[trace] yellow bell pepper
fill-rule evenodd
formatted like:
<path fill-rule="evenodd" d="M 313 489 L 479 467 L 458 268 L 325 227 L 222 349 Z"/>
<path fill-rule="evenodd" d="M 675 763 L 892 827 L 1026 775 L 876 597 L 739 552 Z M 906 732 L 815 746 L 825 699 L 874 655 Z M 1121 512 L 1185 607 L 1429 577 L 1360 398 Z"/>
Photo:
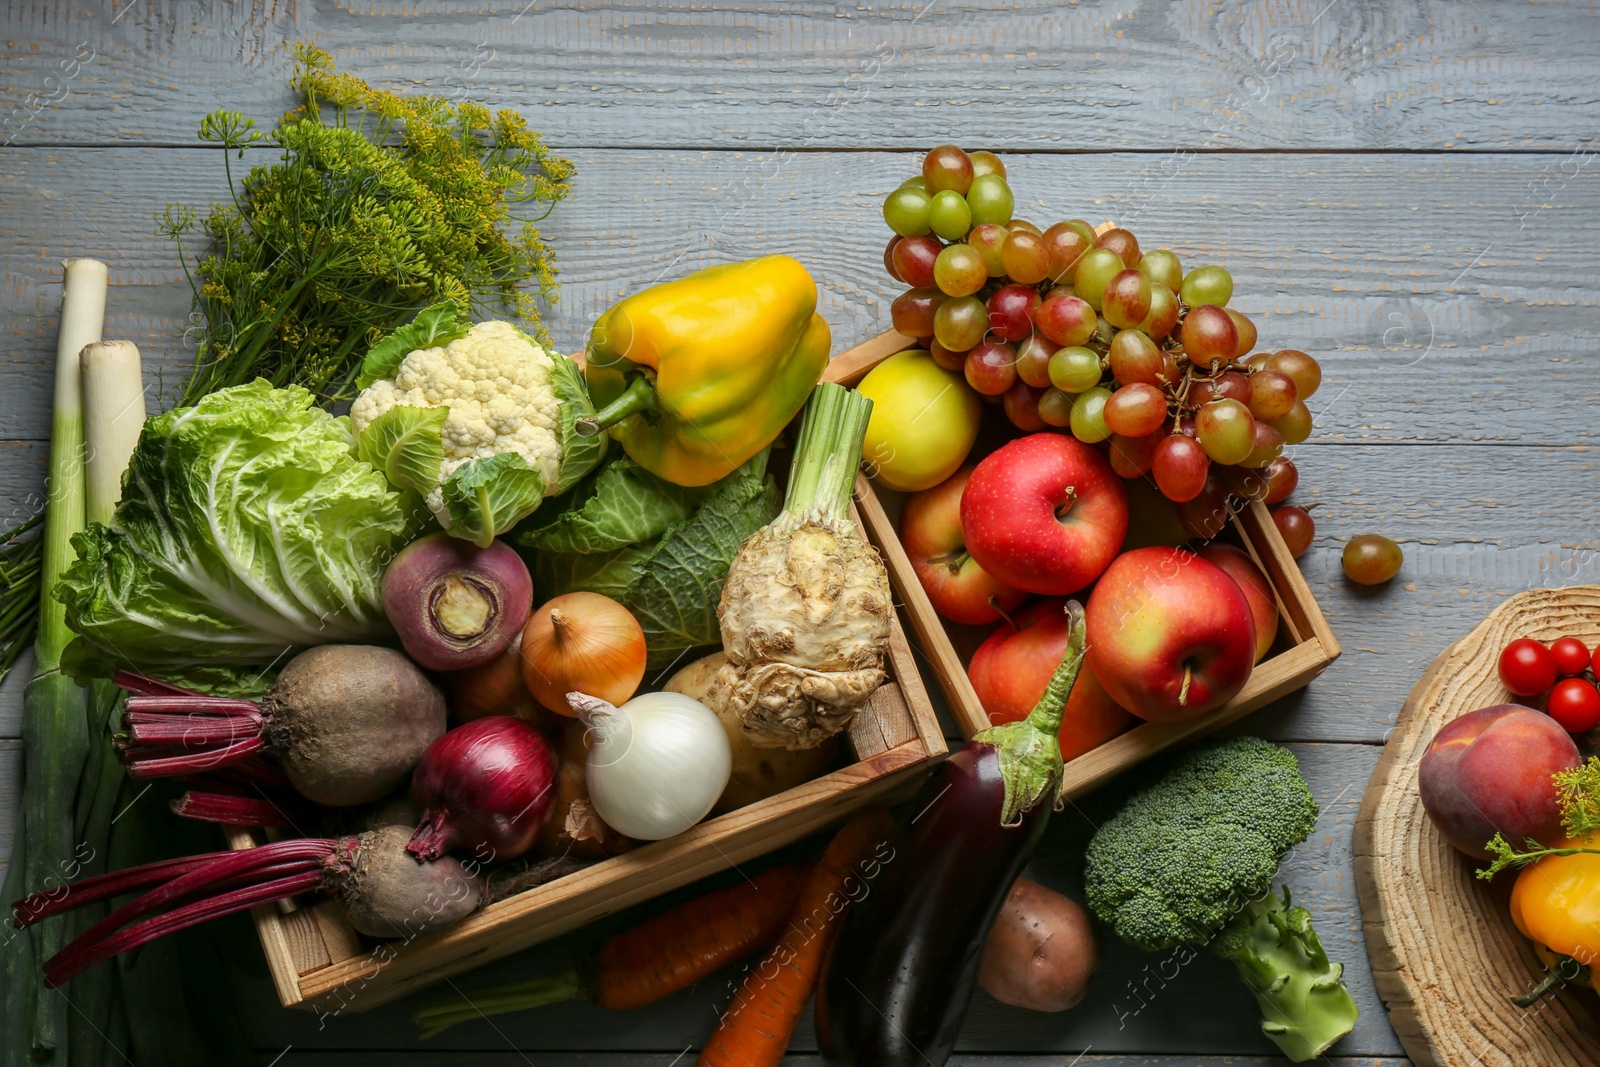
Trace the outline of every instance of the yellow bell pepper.
<path fill-rule="evenodd" d="M 721 479 L 768 445 L 799 411 L 828 363 L 831 340 L 828 324 L 815 312 L 818 289 L 803 265 L 788 256 L 776 255 L 705 269 L 625 298 L 601 316 L 593 328 L 586 354 L 586 376 L 597 414 L 578 422 L 578 433 L 592 436 L 607 429 L 635 462 L 675 485 L 700 486 Z"/>
<path fill-rule="evenodd" d="M 1518 930 L 1535 943 L 1539 955 L 1549 970 L 1544 980 L 1517 1003 L 1531 1004 L 1557 983 L 1593 984 L 1591 966 L 1600 960 L 1600 854 L 1583 852 L 1567 855 L 1549 855 L 1524 868 L 1516 879 L 1510 905 L 1510 914 Z M 1568 840 L 1555 848 L 1586 847 Z"/>

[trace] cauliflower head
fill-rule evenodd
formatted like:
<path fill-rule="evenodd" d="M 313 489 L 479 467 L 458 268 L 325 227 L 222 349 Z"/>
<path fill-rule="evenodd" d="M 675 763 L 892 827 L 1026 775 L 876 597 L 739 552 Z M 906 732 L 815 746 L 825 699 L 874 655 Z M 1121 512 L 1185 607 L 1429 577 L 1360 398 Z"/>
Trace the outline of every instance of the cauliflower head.
<path fill-rule="evenodd" d="M 362 391 L 349 411 L 359 455 L 384 471 L 393 485 L 417 491 L 446 530 L 484 545 L 531 513 L 544 498 L 564 490 L 595 466 L 605 449 L 604 437 L 584 438 L 575 433 L 574 422 L 593 411 L 576 365 L 560 353 L 549 353 L 509 322 L 468 323 L 455 305 L 435 305 L 372 349 L 363 365 Z"/>

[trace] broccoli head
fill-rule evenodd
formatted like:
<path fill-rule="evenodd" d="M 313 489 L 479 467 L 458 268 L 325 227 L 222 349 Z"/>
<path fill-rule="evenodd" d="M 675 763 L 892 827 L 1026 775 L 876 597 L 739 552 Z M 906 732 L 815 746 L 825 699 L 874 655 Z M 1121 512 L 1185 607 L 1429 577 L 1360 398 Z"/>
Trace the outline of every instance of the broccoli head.
<path fill-rule="evenodd" d="M 1122 810 L 1098 829 L 1087 849 L 1085 887 L 1089 908 L 1125 941 L 1151 952 L 1186 943 L 1201 945 L 1233 963 L 1261 1007 L 1263 1032 L 1296 1062 L 1315 1058 L 1353 1027 L 1358 1009 L 1342 981 L 1342 966 L 1329 962 L 1305 910 L 1271 892 L 1281 857 L 1310 834 L 1320 812 L 1291 752 L 1258 738 L 1242 737 L 1196 747 L 1179 758 L 1159 781 L 1130 798 Z"/>

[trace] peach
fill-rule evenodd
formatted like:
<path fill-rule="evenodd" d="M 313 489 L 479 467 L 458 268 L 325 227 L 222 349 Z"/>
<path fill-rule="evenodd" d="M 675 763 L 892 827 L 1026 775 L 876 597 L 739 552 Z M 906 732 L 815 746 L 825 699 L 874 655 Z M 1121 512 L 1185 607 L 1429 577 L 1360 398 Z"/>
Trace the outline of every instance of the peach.
<path fill-rule="evenodd" d="M 1456 718 L 1438 731 L 1421 760 L 1419 772 L 1420 797 L 1432 822 L 1455 848 L 1472 857 L 1488 858 L 1484 845 L 1498 832 L 1516 846 L 1530 838 L 1550 845 L 1563 837 L 1552 774 L 1580 765 L 1580 754 L 1568 733 L 1545 713 L 1521 705 L 1501 703 Z"/>

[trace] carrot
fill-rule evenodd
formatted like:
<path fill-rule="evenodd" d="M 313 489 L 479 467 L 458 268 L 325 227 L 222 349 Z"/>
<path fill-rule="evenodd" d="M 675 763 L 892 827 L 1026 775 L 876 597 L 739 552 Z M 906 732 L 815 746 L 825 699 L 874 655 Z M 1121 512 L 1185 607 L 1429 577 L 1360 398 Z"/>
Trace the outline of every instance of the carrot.
<path fill-rule="evenodd" d="M 879 845 L 887 839 L 893 820 L 884 809 L 872 809 L 859 814 L 839 831 L 806 881 L 784 936 L 748 974 L 699 1058 L 699 1067 L 775 1067 L 781 1062 L 805 1004 L 817 982 L 831 937 L 855 892 L 850 881 L 863 882 L 857 870 L 876 854 Z"/>
<path fill-rule="evenodd" d="M 415 1009 L 411 1018 L 427 1039 L 460 1022 L 585 997 L 603 1007 L 620 1010 L 651 1004 L 774 942 L 790 919 L 807 869 L 799 864 L 772 867 L 740 883 L 685 902 L 603 942 L 588 975 L 576 971 L 488 988 L 432 1002 Z"/>

